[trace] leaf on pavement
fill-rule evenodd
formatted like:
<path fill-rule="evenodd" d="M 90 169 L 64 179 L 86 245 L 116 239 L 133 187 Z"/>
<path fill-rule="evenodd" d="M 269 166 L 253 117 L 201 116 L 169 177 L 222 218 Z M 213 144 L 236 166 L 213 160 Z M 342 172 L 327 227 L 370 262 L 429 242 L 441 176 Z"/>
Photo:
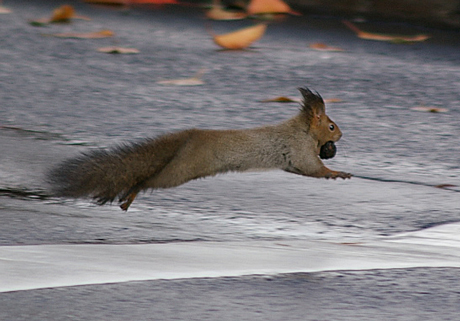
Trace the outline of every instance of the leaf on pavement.
<path fill-rule="evenodd" d="M 421 34 L 413 36 L 398 35 L 394 35 L 377 33 L 372 33 L 363 31 L 357 27 L 352 23 L 348 21 L 343 21 L 344 24 L 354 32 L 355 32 L 358 37 L 363 39 L 381 41 L 387 41 L 397 43 L 406 43 L 419 42 L 424 41 L 430 38 L 430 36 L 425 34 Z"/>
<path fill-rule="evenodd" d="M 411 110 L 427 112 L 434 113 L 441 113 L 448 112 L 448 109 L 444 108 L 435 107 L 423 106 L 418 106 L 416 107 L 412 107 Z"/>
<path fill-rule="evenodd" d="M 94 39 L 105 38 L 114 36 L 114 35 L 113 31 L 109 30 L 103 30 L 99 31 L 86 33 L 65 33 L 47 34 L 43 34 L 46 36 L 51 36 L 63 38 L 67 38 L 86 39 Z"/>
<path fill-rule="evenodd" d="M 162 85 L 166 85 L 185 86 L 192 86 L 203 85 L 204 81 L 202 80 L 202 76 L 203 76 L 206 70 L 204 69 L 200 69 L 193 77 L 189 78 L 180 79 L 166 80 L 158 81 L 155 83 Z"/>
<path fill-rule="evenodd" d="M 139 50 L 134 48 L 128 48 L 112 46 L 110 47 L 102 47 L 97 49 L 98 52 L 114 54 L 135 54 L 139 53 Z"/>
<path fill-rule="evenodd" d="M 214 0 L 211 9 L 207 10 L 205 14 L 208 19 L 217 20 L 238 20 L 243 19 L 247 17 L 247 15 L 245 12 L 237 11 L 232 11 L 224 9 L 219 0 Z"/>
<path fill-rule="evenodd" d="M 70 19 L 74 17 L 75 13 L 75 11 L 73 7 L 69 5 L 64 5 L 55 9 L 54 9 L 51 17 L 48 22 L 66 22 L 70 21 Z"/>
<path fill-rule="evenodd" d="M 229 33 L 220 35 L 214 35 L 213 39 L 216 44 L 226 49 L 237 50 L 246 48 L 254 42 L 262 37 L 268 25 L 264 24 L 260 24 L 242 29 Z"/>
<path fill-rule="evenodd" d="M 441 189 L 448 189 L 457 187 L 457 185 L 451 184 L 440 184 L 433 187 L 435 187 Z"/>
<path fill-rule="evenodd" d="M 300 14 L 292 10 L 289 5 L 281 0 L 251 0 L 246 9 L 249 15 L 267 14 L 276 13 L 284 13 L 289 14 L 300 15 Z"/>
<path fill-rule="evenodd" d="M 314 43 L 309 45 L 310 48 L 320 51 L 331 51 L 338 52 L 345 51 L 344 49 L 337 47 L 330 46 L 323 43 Z"/>
<path fill-rule="evenodd" d="M 12 12 L 11 10 L 5 7 L 1 6 L 0 7 L 0 14 L 8 14 Z"/>
<path fill-rule="evenodd" d="M 51 23 L 56 23 L 69 22 L 72 18 L 77 19 L 91 20 L 89 18 L 82 16 L 77 16 L 73 7 L 69 5 L 63 5 L 53 10 L 53 12 L 50 18 L 43 18 L 31 21 L 30 24 L 34 25 L 35 26 L 42 26 Z"/>

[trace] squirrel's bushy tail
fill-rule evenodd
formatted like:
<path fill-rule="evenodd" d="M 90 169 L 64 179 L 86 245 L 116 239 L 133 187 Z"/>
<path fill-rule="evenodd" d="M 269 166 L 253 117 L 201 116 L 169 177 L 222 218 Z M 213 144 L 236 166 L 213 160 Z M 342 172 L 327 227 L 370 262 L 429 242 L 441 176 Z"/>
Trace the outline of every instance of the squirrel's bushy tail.
<path fill-rule="evenodd" d="M 140 142 L 122 145 L 106 150 L 100 149 L 91 151 L 83 154 L 78 157 L 66 160 L 50 171 L 47 176 L 48 180 L 52 187 L 53 193 L 57 196 L 82 197 L 92 197 L 100 204 L 111 202 L 116 198 L 124 199 L 133 189 L 141 190 L 144 182 L 161 171 L 175 156 L 186 142 L 189 136 L 185 131 L 162 136 L 155 139 L 147 139 Z"/>

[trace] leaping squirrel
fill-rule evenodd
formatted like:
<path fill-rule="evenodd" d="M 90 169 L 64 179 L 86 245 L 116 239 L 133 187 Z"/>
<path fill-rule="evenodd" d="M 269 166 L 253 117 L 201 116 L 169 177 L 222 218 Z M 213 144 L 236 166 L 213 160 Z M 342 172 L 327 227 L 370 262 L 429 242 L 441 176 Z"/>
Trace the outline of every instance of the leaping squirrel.
<path fill-rule="evenodd" d="M 48 173 L 48 178 L 56 195 L 71 197 L 91 197 L 101 205 L 112 201 L 118 197 L 121 209 L 126 212 L 138 193 L 143 190 L 175 187 L 192 180 L 231 171 L 241 172 L 253 169 L 281 169 L 290 173 L 319 178 L 351 178 L 352 174 L 328 169 L 319 158 L 332 158 L 336 152 L 334 143 L 340 139 L 342 134 L 339 128 L 325 113 L 325 105 L 321 96 L 306 88 L 299 88 L 303 98 L 300 112 L 294 117 L 279 124 L 240 130 L 216 130 L 190 129 L 115 147 L 108 150 L 99 149 L 87 152 L 78 157 L 64 161 Z"/>

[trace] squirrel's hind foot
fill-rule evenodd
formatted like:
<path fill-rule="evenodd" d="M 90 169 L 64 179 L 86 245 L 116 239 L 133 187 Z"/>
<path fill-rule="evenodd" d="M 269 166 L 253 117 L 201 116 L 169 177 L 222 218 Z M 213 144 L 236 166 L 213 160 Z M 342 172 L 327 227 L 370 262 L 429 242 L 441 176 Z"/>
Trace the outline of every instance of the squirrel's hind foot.
<path fill-rule="evenodd" d="M 129 207 L 136 197 L 138 193 L 139 192 L 131 192 L 131 193 L 127 195 L 127 196 L 120 199 L 120 202 L 123 202 L 120 204 L 120 208 L 124 211 L 127 211 Z"/>

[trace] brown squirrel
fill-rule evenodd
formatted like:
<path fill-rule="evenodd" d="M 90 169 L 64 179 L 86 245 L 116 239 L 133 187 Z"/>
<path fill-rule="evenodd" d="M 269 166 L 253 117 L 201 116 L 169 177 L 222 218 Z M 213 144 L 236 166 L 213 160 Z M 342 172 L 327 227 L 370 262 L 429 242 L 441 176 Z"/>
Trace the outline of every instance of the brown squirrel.
<path fill-rule="evenodd" d="M 279 124 L 248 129 L 236 130 L 214 130 L 190 129 L 120 146 L 107 150 L 100 149 L 91 151 L 73 159 L 66 160 L 48 173 L 48 178 L 53 187 L 55 194 L 59 196 L 79 197 L 90 196 L 101 205 L 119 198 L 120 207 L 126 211 L 140 191 L 148 189 L 171 188 L 192 180 L 231 171 L 239 172 L 255 169 L 279 169 L 296 174 L 320 178 L 351 178 L 351 174 L 332 170 L 326 167 L 320 159 L 333 157 L 336 151 L 334 143 L 340 139 L 342 134 L 338 126 L 326 115 L 324 101 L 320 95 L 305 88 L 299 88 L 303 98 L 300 112 L 294 117 Z"/>

